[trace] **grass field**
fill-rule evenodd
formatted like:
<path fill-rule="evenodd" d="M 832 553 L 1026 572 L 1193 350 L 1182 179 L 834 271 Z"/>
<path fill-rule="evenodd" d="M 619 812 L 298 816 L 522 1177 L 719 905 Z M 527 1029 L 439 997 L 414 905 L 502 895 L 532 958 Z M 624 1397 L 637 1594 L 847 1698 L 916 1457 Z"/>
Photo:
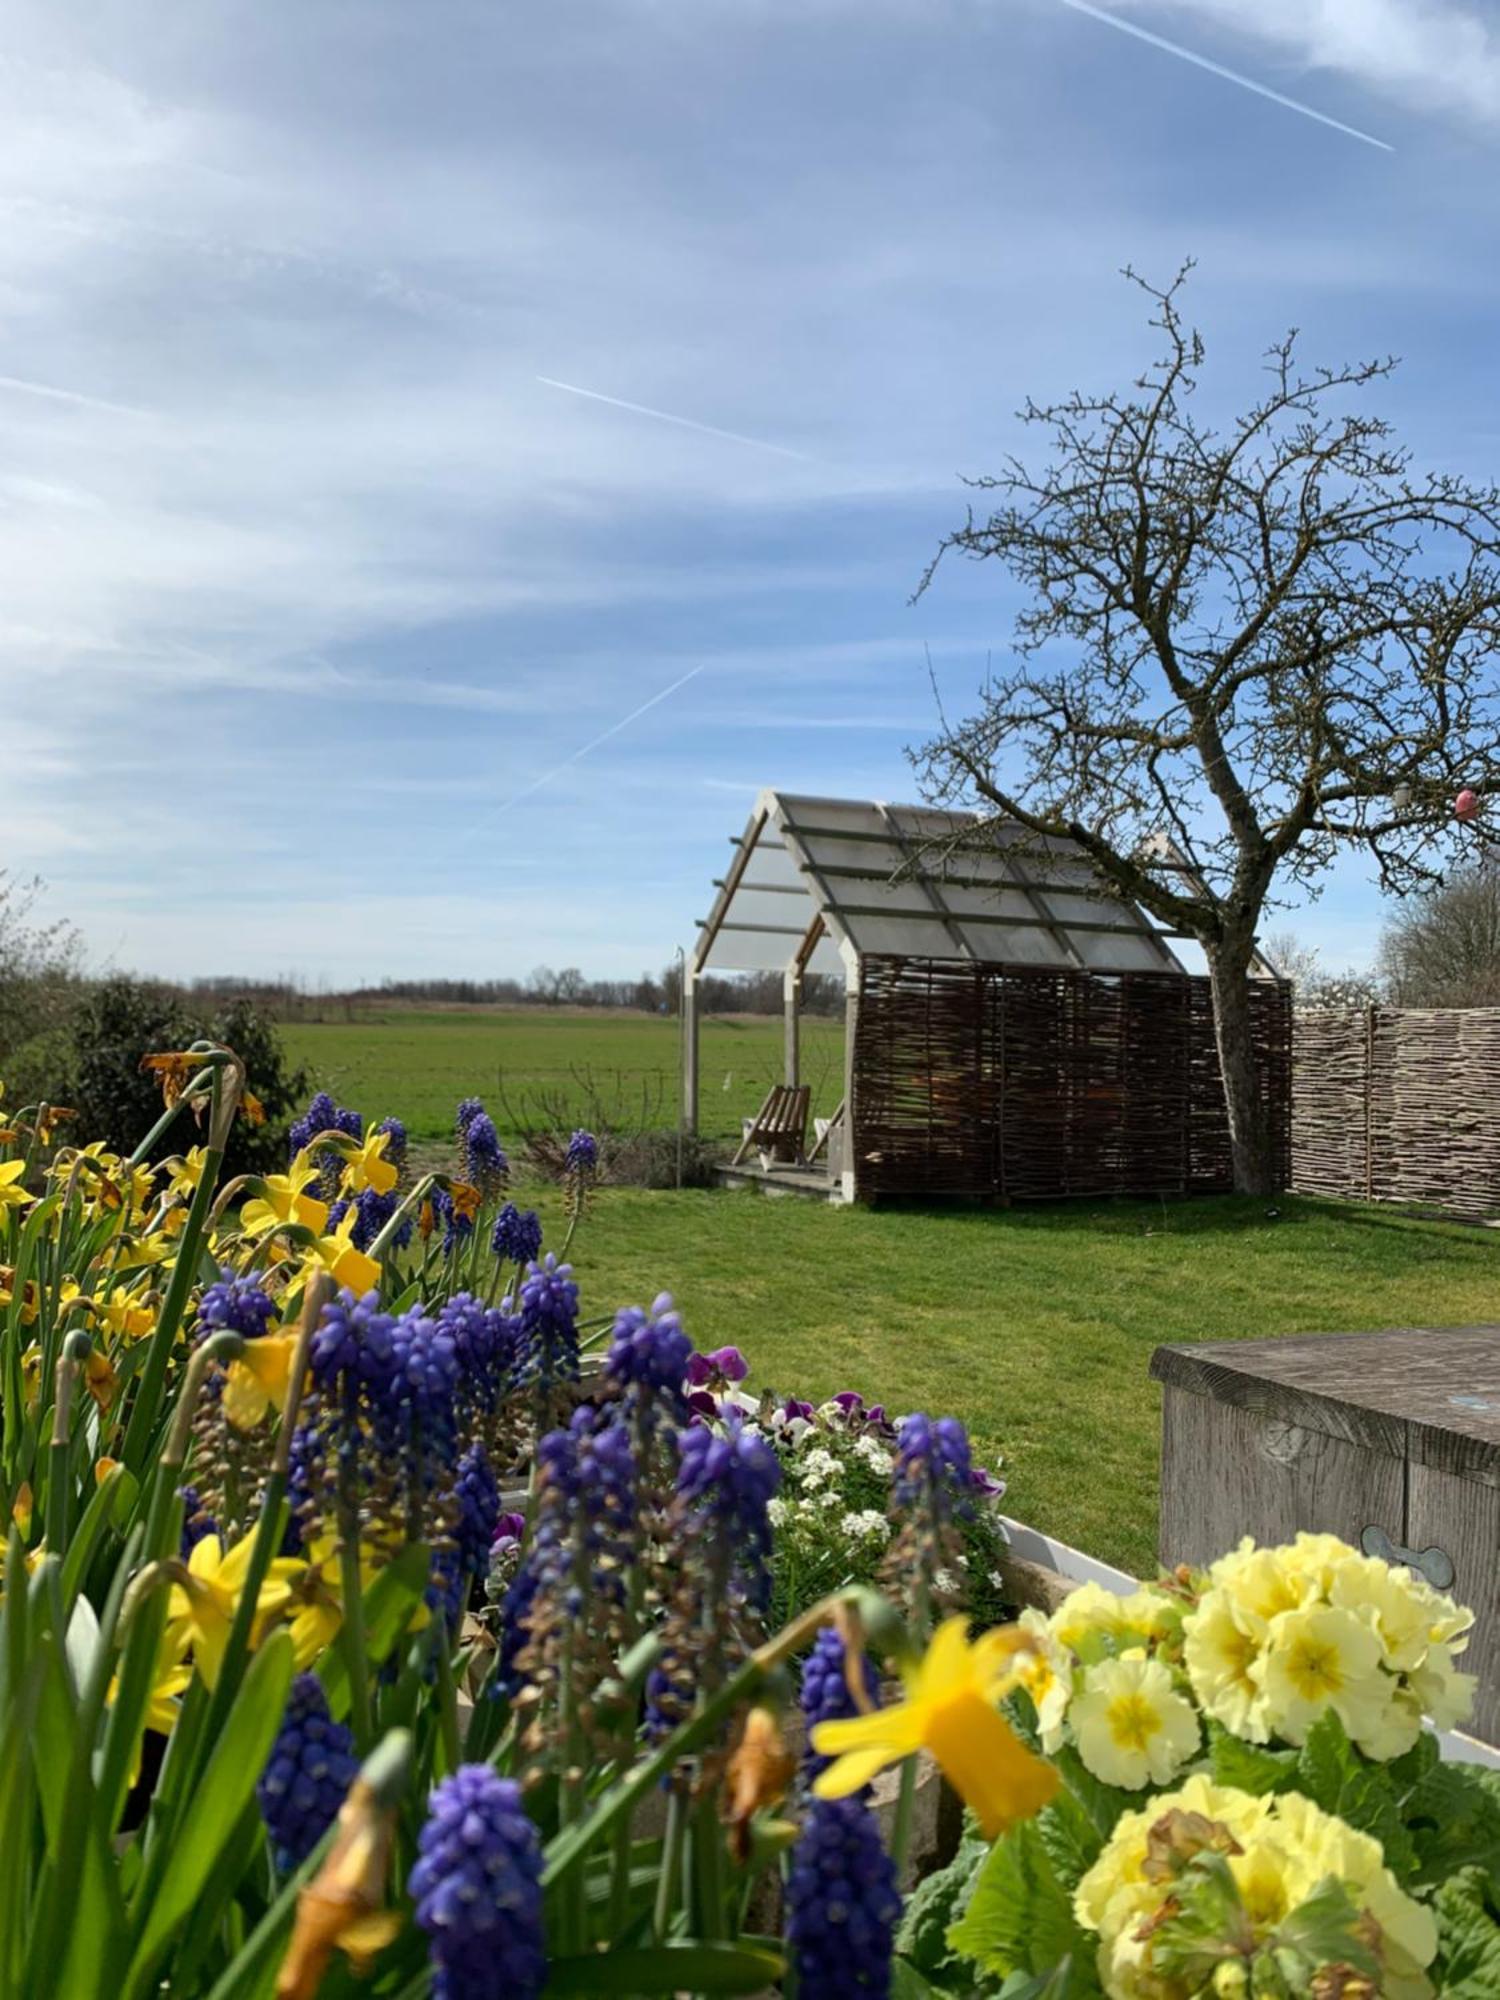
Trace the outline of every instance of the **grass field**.
<path fill-rule="evenodd" d="M 1275 1222 L 1259 1201 L 1070 1205 L 1017 1211 L 838 1209 L 724 1193 L 660 1193 L 607 1189 L 574 1248 L 590 1315 L 672 1290 L 699 1345 L 740 1344 L 752 1358 L 754 1383 L 815 1398 L 855 1386 L 899 1411 L 922 1407 L 963 1416 L 983 1453 L 1006 1461 L 1010 1512 L 1133 1570 L 1152 1564 L 1157 1506 L 1159 1394 L 1145 1372 L 1156 1343 L 1500 1318 L 1500 1240 L 1492 1233 L 1377 1210 L 1283 1199 Z M 290 1052 L 323 1085 L 370 1117 L 396 1111 L 420 1140 L 449 1136 L 456 1100 L 478 1092 L 506 1127 L 502 1096 L 523 1110 L 555 1099 L 558 1125 L 589 1115 L 586 1075 L 623 1107 L 647 1100 L 651 1123 L 672 1124 L 677 1111 L 677 1023 L 615 1012 L 392 1011 L 348 1024 L 293 1024 L 283 1030 Z M 729 1136 L 780 1072 L 780 1022 L 736 1016 L 703 1024 L 703 1130 Z M 806 1069 L 825 1111 L 840 1095 L 841 1023 L 805 1022 Z"/>
<path fill-rule="evenodd" d="M 619 1118 L 675 1128 L 679 1102 L 679 1031 L 676 1019 L 617 1011 L 549 1009 L 391 1011 L 361 1015 L 355 1022 L 287 1023 L 281 1031 L 289 1057 L 338 1098 L 370 1117 L 398 1114 L 419 1141 L 449 1136 L 458 1100 L 473 1093 L 484 1097 L 505 1138 L 514 1135 L 504 1102 L 528 1122 L 556 1103 L 558 1125 L 589 1121 L 591 1088 Z M 739 1136 L 741 1116 L 752 1114 L 782 1071 L 782 1023 L 762 1017 L 730 1016 L 704 1019 L 700 1031 L 700 1128 L 706 1137 Z M 803 1067 L 818 1111 L 831 1111 L 842 1092 L 843 1023 L 809 1016 L 802 1026 Z"/>
<path fill-rule="evenodd" d="M 752 1384 L 818 1398 L 854 1386 L 902 1412 L 918 1407 L 961 1415 L 984 1455 L 1003 1456 L 1010 1485 L 1006 1511 L 1136 1572 L 1153 1564 L 1157 1508 L 1159 1393 L 1146 1370 L 1158 1342 L 1465 1322 L 1500 1317 L 1500 1241 L 1489 1232 L 1368 1209 L 1283 1198 L 1279 1221 L 1267 1221 L 1264 1203 L 1229 1200 L 985 1212 L 837 1209 L 728 1193 L 649 1194 L 606 1189 L 575 1244 L 575 1264 L 590 1314 L 671 1290 L 698 1345 L 740 1344 L 752 1361 Z"/>

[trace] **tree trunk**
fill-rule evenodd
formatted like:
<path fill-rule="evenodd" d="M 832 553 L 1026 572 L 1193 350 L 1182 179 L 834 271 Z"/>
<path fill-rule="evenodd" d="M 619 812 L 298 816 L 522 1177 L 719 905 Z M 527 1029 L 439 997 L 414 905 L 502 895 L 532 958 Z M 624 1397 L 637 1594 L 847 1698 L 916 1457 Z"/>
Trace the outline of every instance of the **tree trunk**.
<path fill-rule="evenodd" d="M 1216 1039 L 1228 1115 L 1235 1192 L 1263 1197 L 1278 1192 L 1270 1122 L 1255 1060 L 1249 986 L 1249 965 L 1254 942 L 1231 939 L 1208 950 Z"/>

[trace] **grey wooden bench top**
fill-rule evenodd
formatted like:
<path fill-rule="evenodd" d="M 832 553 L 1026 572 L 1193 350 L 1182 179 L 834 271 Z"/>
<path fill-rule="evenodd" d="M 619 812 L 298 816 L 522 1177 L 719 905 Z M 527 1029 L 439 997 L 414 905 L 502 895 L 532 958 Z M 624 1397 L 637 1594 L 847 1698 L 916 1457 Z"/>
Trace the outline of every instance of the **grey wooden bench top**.
<path fill-rule="evenodd" d="M 1165 1385 L 1238 1407 L 1261 1417 L 1340 1438 L 1368 1449 L 1442 1469 L 1486 1485 L 1500 1486 L 1500 1324 L 1485 1324 L 1157 1347 L 1149 1373 Z"/>

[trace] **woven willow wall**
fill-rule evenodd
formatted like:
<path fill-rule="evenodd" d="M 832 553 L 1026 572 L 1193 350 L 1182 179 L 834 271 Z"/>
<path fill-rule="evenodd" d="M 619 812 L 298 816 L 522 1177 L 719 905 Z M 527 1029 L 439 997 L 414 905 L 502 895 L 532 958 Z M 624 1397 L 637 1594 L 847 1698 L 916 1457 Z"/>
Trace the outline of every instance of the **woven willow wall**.
<path fill-rule="evenodd" d="M 854 1056 L 854 1155 L 858 1196 L 950 1194 L 1021 1200 L 1076 1195 L 1204 1193 L 1231 1186 L 1229 1143 L 1207 979 L 1167 973 L 1092 974 L 1087 972 L 872 956 L 864 960 Z M 1266 1100 L 1274 1109 L 1283 1183 L 1289 1171 L 1290 1013 L 1288 989 L 1276 982 L 1252 982 L 1258 1061 Z"/>
<path fill-rule="evenodd" d="M 1349 1198 L 1410 1202 L 1470 1217 L 1500 1213 L 1500 1008 L 1412 1009 L 1372 1008 L 1297 1010 L 1294 1016 L 1293 1186 L 1299 1191 Z"/>

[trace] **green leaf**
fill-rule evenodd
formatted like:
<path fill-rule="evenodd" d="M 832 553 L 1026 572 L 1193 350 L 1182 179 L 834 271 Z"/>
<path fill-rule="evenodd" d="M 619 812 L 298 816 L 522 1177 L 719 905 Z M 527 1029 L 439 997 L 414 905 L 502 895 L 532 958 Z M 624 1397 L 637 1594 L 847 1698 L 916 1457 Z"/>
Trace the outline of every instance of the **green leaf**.
<path fill-rule="evenodd" d="M 786 1970 L 780 1953 L 758 1946 L 685 1940 L 641 1951 L 593 1953 L 551 1962 L 546 1992 L 548 1996 L 638 1995 L 690 1993 L 742 1995 L 758 1995 L 775 1986 Z"/>
<path fill-rule="evenodd" d="M 1061 1884 L 1071 1892 L 1103 1851 L 1103 1838 L 1092 1816 L 1070 1790 L 1064 1790 L 1036 1817 L 1037 1832 Z"/>
<path fill-rule="evenodd" d="M 261 1772 L 282 1719 L 293 1666 L 293 1646 L 285 1629 L 275 1632 L 252 1659 L 223 1730 L 184 1813 L 170 1865 L 143 1914 L 144 1924 L 125 1985 L 127 1997 L 152 1990 L 152 1975 L 170 1940 L 189 1914 L 234 1833 Z"/>
<path fill-rule="evenodd" d="M 1413 1839 L 1404 1823 L 1398 1793 L 1387 1766 L 1363 1758 L 1350 1741 L 1339 1718 L 1329 1709 L 1312 1725 L 1296 1764 L 1297 1787 L 1322 1809 L 1381 1842 L 1387 1864 L 1403 1885 L 1414 1880 L 1419 1863 Z"/>
<path fill-rule="evenodd" d="M 1257 1797 L 1287 1790 L 1296 1783 L 1298 1754 L 1295 1750 L 1274 1750 L 1242 1741 L 1211 1719 L 1208 1724 L 1212 1774 L 1216 1783 L 1236 1788 Z"/>
<path fill-rule="evenodd" d="M 946 2000 L 941 1989 L 934 1986 L 910 1960 L 899 1956 L 893 1962 L 891 1970 L 890 2000 Z"/>
<path fill-rule="evenodd" d="M 1500 1788 L 1494 1784 L 1495 1774 L 1470 1765 L 1438 1762 L 1432 1766 L 1406 1799 L 1405 1816 L 1417 1858 L 1416 1880 L 1425 1886 L 1440 1883 L 1471 1864 L 1486 1870 L 1491 1895 L 1500 1906 Z"/>
<path fill-rule="evenodd" d="M 947 1943 L 948 1931 L 961 1915 L 990 1850 L 989 1844 L 976 1836 L 965 1836 L 951 1862 L 925 1877 L 908 1895 L 897 1941 L 897 1952 L 925 1974 L 936 1975 L 962 1962 Z"/>
<path fill-rule="evenodd" d="M 1439 1888 L 1434 1899 L 1440 1943 L 1436 1972 L 1439 1992 L 1448 2000 L 1492 2000 L 1500 1991 L 1500 1927 L 1485 1896 L 1484 1877 L 1477 1868 L 1463 1870 Z"/>
<path fill-rule="evenodd" d="M 138 1483 L 124 1465 L 117 1465 L 103 1482 L 97 1486 L 70 1539 L 62 1575 L 62 1586 L 65 1602 L 71 1603 L 77 1595 L 94 1552 L 107 1528 L 122 1529 L 138 1494 Z"/>
<path fill-rule="evenodd" d="M 979 1875 L 964 1916 L 948 1933 L 949 1948 L 975 1961 L 984 1972 L 994 1975 L 1051 1972 L 1065 1959 L 1084 1966 L 1092 1959 L 1090 1942 L 1074 1918 L 1070 1891 L 1060 1882 L 1034 1822 L 1014 1828 L 995 1844 Z M 1070 1982 L 1060 1990 L 1068 1995 L 1088 1993 L 1088 1986 Z"/>

